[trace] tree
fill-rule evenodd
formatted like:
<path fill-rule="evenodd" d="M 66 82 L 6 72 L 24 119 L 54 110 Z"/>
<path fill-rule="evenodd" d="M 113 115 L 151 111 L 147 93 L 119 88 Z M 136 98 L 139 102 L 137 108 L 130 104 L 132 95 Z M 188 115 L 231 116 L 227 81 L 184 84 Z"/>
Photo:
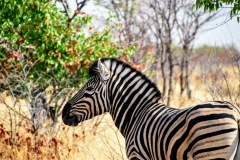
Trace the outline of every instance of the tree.
<path fill-rule="evenodd" d="M 213 12 L 211 11 L 216 11 L 223 8 L 230 8 L 230 18 L 235 17 L 233 16 L 239 15 L 240 9 L 240 1 L 236 0 L 196 0 L 196 8 L 198 9 L 202 7 L 203 7 L 205 12 L 208 11 Z M 239 22 L 239 17 L 237 19 Z"/>
<path fill-rule="evenodd" d="M 191 90 L 189 84 L 190 84 L 189 79 L 190 70 L 189 67 L 189 59 L 190 59 L 193 47 L 194 40 L 200 28 L 215 17 L 216 13 L 211 14 L 207 14 L 200 10 L 196 11 L 192 10 L 192 5 L 194 4 L 190 1 L 185 1 L 183 5 L 182 6 L 181 17 L 180 15 L 177 19 L 177 23 L 178 33 L 180 39 L 180 43 L 182 46 L 182 51 L 180 63 L 179 63 L 181 71 L 180 78 L 180 92 L 182 95 L 185 89 L 187 92 L 188 97 L 191 98 Z"/>
<path fill-rule="evenodd" d="M 176 19 L 178 11 L 179 12 L 181 5 L 178 0 L 173 0 L 169 1 L 165 0 L 161 1 L 162 2 L 155 0 L 153 1 L 148 1 L 148 5 L 151 10 L 151 14 L 148 14 L 152 22 L 149 26 L 154 36 L 156 45 L 156 51 L 155 55 L 156 61 L 156 82 L 157 84 L 159 78 L 158 70 L 161 70 L 161 72 L 163 80 L 163 87 L 162 92 L 163 96 L 167 96 L 167 103 L 169 106 L 170 102 L 172 93 L 173 89 L 172 90 L 173 84 L 173 70 L 175 65 L 174 62 L 173 57 L 174 59 L 172 46 L 173 42 L 173 36 L 174 28 L 176 24 Z"/>
<path fill-rule="evenodd" d="M 142 25 L 142 23 L 141 18 L 139 22 L 139 19 L 138 14 L 141 3 L 140 1 L 130 0 L 124 1 L 126 0 L 113 0 L 109 1 L 95 0 L 96 4 L 100 6 L 104 7 L 104 9 L 110 12 L 111 17 L 111 21 L 114 26 L 111 28 L 111 32 L 114 34 L 117 39 L 118 43 L 120 44 L 121 48 L 128 48 L 129 46 L 133 46 L 137 44 L 137 41 L 142 41 L 140 40 L 144 38 L 141 34 L 141 29 L 140 25 Z M 133 60 L 133 57 L 131 57 L 131 60 Z M 138 57 L 136 56 L 136 58 L 140 58 Z"/>
<path fill-rule="evenodd" d="M 103 33 L 94 32 L 89 36 L 87 36 L 83 29 L 88 25 L 91 20 L 91 16 L 86 15 L 82 12 L 76 11 L 77 15 L 73 21 L 70 21 L 66 15 L 50 0 L 34 1 L 28 1 L 24 0 L 18 1 L 11 1 L 5 0 L 1 2 L 1 11 L 0 15 L 2 24 L 0 28 L 1 31 L 0 38 L 2 44 L 0 49 L 1 49 L 0 57 L 1 57 L 2 72 L 12 69 L 18 63 L 17 59 L 24 55 L 27 63 L 33 63 L 37 61 L 33 67 L 40 71 L 43 71 L 49 75 L 53 76 L 57 80 L 59 84 L 66 84 L 64 77 L 69 76 L 69 77 L 73 76 L 85 77 L 87 74 L 87 68 L 92 61 L 97 58 L 108 54 L 113 56 L 117 56 L 118 46 L 111 42 L 110 35 L 106 29 Z M 32 71 L 28 77 L 36 78 L 37 76 Z M 70 86 L 76 85 L 76 82 L 70 82 Z"/>
<path fill-rule="evenodd" d="M 174 80 L 178 78 L 180 79 L 181 94 L 186 90 L 189 98 L 190 98 L 191 94 L 189 78 L 190 74 L 189 63 L 189 59 L 194 43 L 195 38 L 200 28 L 214 17 L 215 13 L 207 15 L 201 10 L 198 11 L 192 10 L 193 5 L 193 1 L 187 1 L 173 0 L 169 1 L 165 0 L 161 1 L 155 0 L 151 0 L 137 1 L 133 0 L 129 1 L 113 0 L 107 3 L 97 0 L 98 4 L 112 11 L 120 24 L 119 27 L 113 27 L 113 29 L 120 28 L 118 32 L 114 32 L 119 38 L 119 42 L 126 42 L 126 44 L 135 43 L 136 45 L 136 52 L 132 55 L 131 60 L 135 63 L 139 63 L 145 67 L 141 67 L 142 71 L 149 75 L 157 85 L 161 81 L 161 92 L 167 103 L 170 104 L 171 97 L 174 90 Z M 179 77 L 175 76 L 174 71 L 179 68 L 180 70 Z M 181 48 L 181 54 L 176 54 L 177 47 Z"/>
<path fill-rule="evenodd" d="M 43 119 L 39 119 L 40 113 L 44 108 L 47 112 L 52 111 L 53 116 L 59 115 L 60 109 L 71 88 L 77 87 L 83 83 L 88 76 L 88 69 L 91 63 L 97 59 L 104 56 L 113 57 L 130 54 L 127 48 L 121 53 L 120 46 L 112 41 L 112 37 L 107 27 L 101 32 L 93 30 L 90 24 L 92 17 L 80 10 L 86 5 L 87 0 L 80 2 L 76 1 L 78 7 L 72 12 L 66 5 L 66 1 L 59 1 L 64 6 L 63 9 L 57 6 L 58 1 L 46 0 L 2 0 L 0 3 L 0 52 L 0 77 L 4 78 L 4 83 L 0 84 L 1 88 L 0 92 L 8 90 L 10 95 L 16 98 L 22 98 L 27 99 L 28 106 L 34 130 L 37 130 L 41 125 Z"/>

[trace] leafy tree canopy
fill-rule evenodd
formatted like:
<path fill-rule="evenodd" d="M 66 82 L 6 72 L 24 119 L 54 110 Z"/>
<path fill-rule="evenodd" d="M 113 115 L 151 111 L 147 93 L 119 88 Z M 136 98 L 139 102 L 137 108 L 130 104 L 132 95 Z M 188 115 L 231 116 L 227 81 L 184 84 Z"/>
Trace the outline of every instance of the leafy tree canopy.
<path fill-rule="evenodd" d="M 27 78 L 36 81 L 44 88 L 46 88 L 50 85 L 65 87 L 68 86 L 76 86 L 81 83 L 83 79 L 87 77 L 87 71 L 91 63 L 99 57 L 108 56 L 117 56 L 120 49 L 118 45 L 112 41 L 110 32 L 107 28 L 102 32 L 92 31 L 90 25 L 92 17 L 80 11 L 76 11 L 78 15 L 68 25 L 68 19 L 67 15 L 63 10 L 56 6 L 56 2 L 49 0 L 0 0 L 0 65 L 1 63 L 0 74 L 7 76 L 9 71 L 16 70 L 22 71 L 25 64 L 26 65 L 30 66 Z M 130 48 L 123 51 L 122 55 L 128 56 L 131 51 Z M 54 84 L 47 83 L 50 79 L 54 79 Z M 24 59 L 24 65 L 20 61 L 20 59 Z M 41 80 L 38 79 L 41 75 Z"/>
<path fill-rule="evenodd" d="M 234 16 L 239 14 L 240 10 L 240 1 L 238 0 L 196 0 L 196 7 L 197 9 L 203 7 L 204 7 L 204 11 L 215 11 L 221 8 L 231 8 L 230 14 L 230 18 L 232 18 Z M 237 19 L 239 22 L 239 17 Z"/>

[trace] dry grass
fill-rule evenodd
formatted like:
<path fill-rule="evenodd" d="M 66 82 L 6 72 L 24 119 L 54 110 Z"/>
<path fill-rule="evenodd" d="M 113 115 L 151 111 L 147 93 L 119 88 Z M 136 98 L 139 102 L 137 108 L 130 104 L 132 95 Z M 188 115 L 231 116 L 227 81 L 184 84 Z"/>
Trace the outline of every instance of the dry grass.
<path fill-rule="evenodd" d="M 37 135 L 35 135 L 31 124 L 28 120 L 19 118 L 19 116 L 15 119 L 13 123 L 16 124 L 13 128 L 11 133 L 11 127 L 9 123 L 7 118 L 9 114 L 7 111 L 1 110 L 1 116 L 5 118 L 1 120 L 0 127 L 0 159 L 16 159 L 20 160 L 31 159 L 78 159 L 82 160 L 89 159 L 126 159 L 124 148 L 124 139 L 117 130 L 117 128 L 115 127 L 109 114 L 107 114 L 104 116 L 100 116 L 93 119 L 85 122 L 76 127 L 69 127 L 62 124 L 61 119 L 59 119 L 59 124 L 55 126 L 49 125 L 51 123 L 46 121 L 46 125 L 37 132 Z M 4 105 L 1 105 L 1 109 L 3 109 Z"/>
<path fill-rule="evenodd" d="M 99 160 L 114 159 L 126 159 L 124 144 L 124 139 L 115 127 L 109 114 L 106 114 L 85 122 L 76 127 L 72 127 L 64 126 L 59 118 L 59 124 L 53 127 L 48 119 L 44 127 L 39 130 L 37 135 L 34 136 L 30 121 L 25 117 L 28 117 L 28 110 L 25 104 L 24 100 L 14 103 L 14 99 L 5 95 L 5 93 L 0 93 L 3 98 L 2 101 L 7 102 L 9 106 L 13 106 L 10 111 L 6 106 L 6 104 L 0 103 L 0 144 L 0 159 L 19 159 L 73 159 L 84 160 L 95 159 Z M 223 100 L 227 100 L 237 104 L 240 102 L 239 97 L 240 86 L 238 68 L 227 67 L 217 68 L 208 72 L 201 72 L 200 68 L 195 70 L 192 74 L 191 79 L 192 99 L 189 100 L 185 95 L 180 95 L 180 89 L 175 85 L 172 106 L 182 108 L 215 99 Z M 178 84 L 177 80 L 174 84 Z"/>

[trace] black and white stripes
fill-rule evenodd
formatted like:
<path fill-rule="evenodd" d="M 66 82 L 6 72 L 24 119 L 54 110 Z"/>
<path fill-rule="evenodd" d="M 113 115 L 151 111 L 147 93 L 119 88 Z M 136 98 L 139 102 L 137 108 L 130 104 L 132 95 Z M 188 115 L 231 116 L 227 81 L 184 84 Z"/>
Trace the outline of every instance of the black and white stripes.
<path fill-rule="evenodd" d="M 211 102 L 180 110 L 170 108 L 158 102 L 162 95 L 157 88 L 147 77 L 130 66 L 118 60 L 114 59 L 104 58 L 95 62 L 90 69 L 89 73 L 91 78 L 79 91 L 74 97 L 70 99 L 64 107 L 62 114 L 63 122 L 68 125 L 75 126 L 80 122 L 91 118 L 105 112 L 109 112 L 114 120 L 115 124 L 126 139 L 126 151 L 129 159 L 183 160 L 230 159 L 240 159 L 238 148 L 239 138 L 239 122 L 240 116 L 238 108 L 226 102 Z"/>

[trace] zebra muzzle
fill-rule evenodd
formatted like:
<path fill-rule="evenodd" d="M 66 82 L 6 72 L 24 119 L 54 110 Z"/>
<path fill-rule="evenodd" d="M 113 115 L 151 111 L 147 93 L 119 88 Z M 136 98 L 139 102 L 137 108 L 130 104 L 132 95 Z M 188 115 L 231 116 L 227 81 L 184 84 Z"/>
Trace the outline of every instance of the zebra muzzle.
<path fill-rule="evenodd" d="M 70 103 L 66 103 L 63 109 L 62 114 L 62 119 L 65 125 L 73 126 L 77 126 L 78 124 L 81 120 L 81 118 L 76 115 L 72 114 L 70 116 L 70 111 L 72 107 Z"/>

